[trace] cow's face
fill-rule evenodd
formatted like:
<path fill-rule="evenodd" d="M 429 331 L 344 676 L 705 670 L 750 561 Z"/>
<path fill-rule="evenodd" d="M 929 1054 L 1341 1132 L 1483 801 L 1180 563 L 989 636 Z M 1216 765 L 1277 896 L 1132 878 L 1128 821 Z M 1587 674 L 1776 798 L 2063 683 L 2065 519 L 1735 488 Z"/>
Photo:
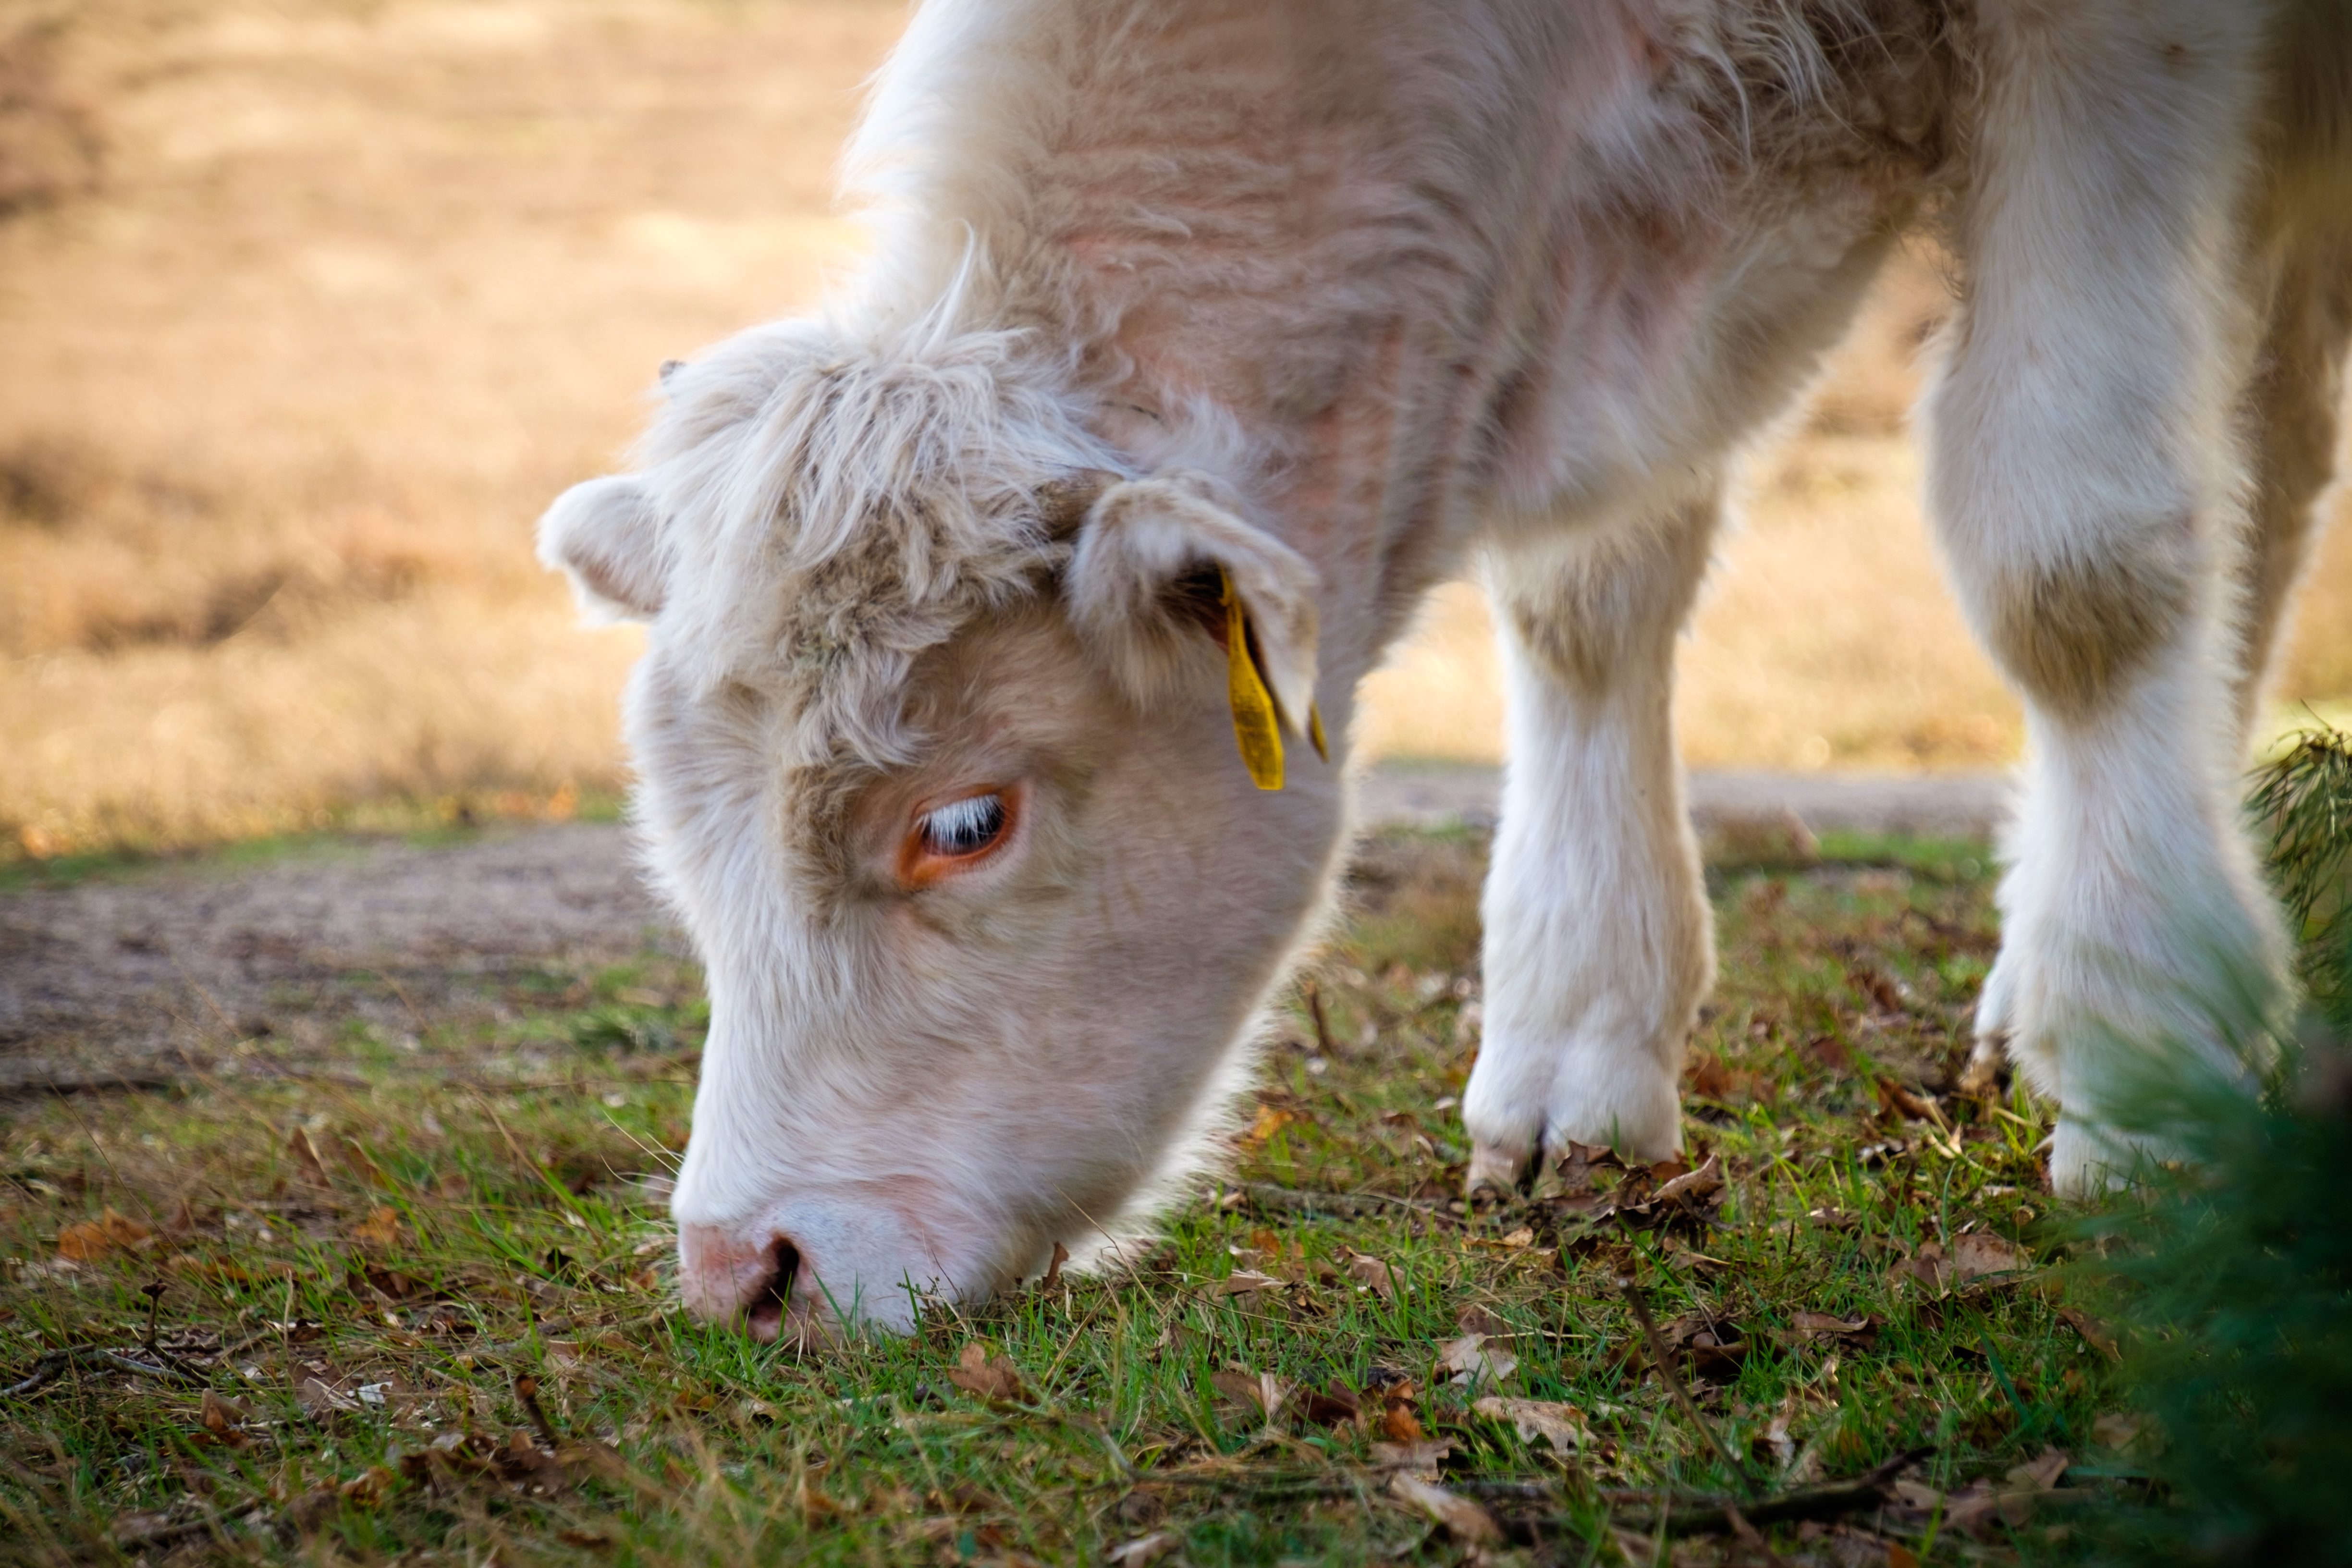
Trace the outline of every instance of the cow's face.
<path fill-rule="evenodd" d="M 882 461 L 908 512 L 868 485 L 864 519 L 793 515 L 803 497 L 860 495 L 859 486 L 718 472 L 778 458 L 774 445 L 714 434 L 707 423 L 691 446 L 627 479 L 592 481 L 560 500 L 542 526 L 543 551 L 594 605 L 646 620 L 650 641 L 626 702 L 646 851 L 704 956 L 712 1007 L 691 1136 L 674 1200 L 688 1305 L 768 1337 L 858 1320 L 905 1326 L 921 1295 L 981 1296 L 1045 1266 L 1057 1242 L 1081 1259 L 1112 1241 L 1213 1126 L 1246 1055 L 1236 1048 L 1314 913 L 1339 834 L 1338 783 L 1301 731 L 1312 701 L 1315 620 L 1311 570 L 1201 480 L 1081 474 L 960 495 L 952 462 L 921 474 Z M 1233 627 L 1244 627 L 1241 685 L 1270 688 L 1287 787 L 1261 790 L 1237 747 Z M 785 499 L 769 519 L 711 515 L 744 493 Z M 730 553 L 729 539 L 763 522 L 780 537 Z M 794 557 L 790 542 L 818 529 L 840 542 Z M 867 462 L 853 440 L 823 452 L 832 464 Z"/>

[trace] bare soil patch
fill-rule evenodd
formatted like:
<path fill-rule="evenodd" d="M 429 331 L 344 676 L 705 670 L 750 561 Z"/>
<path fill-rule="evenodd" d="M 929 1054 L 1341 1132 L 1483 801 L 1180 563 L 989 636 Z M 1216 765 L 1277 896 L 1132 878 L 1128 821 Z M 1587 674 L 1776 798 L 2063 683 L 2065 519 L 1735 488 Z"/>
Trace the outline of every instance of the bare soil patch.
<path fill-rule="evenodd" d="M 683 939 L 643 887 L 623 828 L 612 823 L 458 829 L 429 839 L 339 837 L 308 841 L 259 866 L 215 857 L 163 862 L 67 886 L 0 894 L 0 1091 L 173 1075 L 242 1043 L 253 1061 L 296 1062 L 316 1055 L 354 1023 L 395 1042 L 429 1028 L 499 1018 L 518 982 L 560 994 L 604 969 L 653 955 L 684 956 Z M 2003 783 L 1994 775 L 1858 776 L 1701 773 L 1694 781 L 1695 815 L 1717 856 L 1748 861 L 1801 858 L 1807 836 L 1845 832 L 1982 839 L 1999 809 Z M 1493 769 L 1381 770 L 1365 784 L 1366 826 L 1492 825 L 1499 781 Z M 1475 963 L 1475 921 L 1464 963 Z"/>

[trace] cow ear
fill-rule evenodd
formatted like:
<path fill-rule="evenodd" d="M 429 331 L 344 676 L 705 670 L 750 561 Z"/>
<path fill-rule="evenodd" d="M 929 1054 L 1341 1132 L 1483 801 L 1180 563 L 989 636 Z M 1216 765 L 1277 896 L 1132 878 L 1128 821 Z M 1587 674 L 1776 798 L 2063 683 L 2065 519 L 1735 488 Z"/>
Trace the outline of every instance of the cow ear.
<path fill-rule="evenodd" d="M 583 614 L 592 621 L 649 620 L 660 611 L 667 586 L 668 553 L 663 520 L 650 495 L 635 476 L 611 476 L 585 481 L 563 492 L 540 519 L 538 555 L 542 563 L 568 574 Z"/>
<path fill-rule="evenodd" d="M 1075 629 L 1138 703 L 1150 709 L 1195 689 L 1212 669 L 1223 673 L 1243 754 L 1262 788 L 1280 788 L 1283 730 L 1324 746 L 1314 702 L 1318 641 L 1317 574 L 1300 554 L 1237 515 L 1230 492 L 1204 475 L 1169 472 L 1148 479 L 1109 485 L 1094 499 L 1078 530 L 1065 582 L 1069 612 Z"/>

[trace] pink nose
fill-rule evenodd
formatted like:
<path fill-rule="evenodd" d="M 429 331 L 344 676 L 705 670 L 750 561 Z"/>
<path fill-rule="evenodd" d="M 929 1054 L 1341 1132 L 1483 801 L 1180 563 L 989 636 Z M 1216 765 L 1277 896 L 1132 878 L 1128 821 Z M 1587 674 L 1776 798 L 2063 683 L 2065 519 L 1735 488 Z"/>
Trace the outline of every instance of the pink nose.
<path fill-rule="evenodd" d="M 732 1233 L 717 1226 L 688 1225 L 680 1226 L 679 1246 L 682 1291 L 686 1306 L 698 1316 L 712 1321 L 740 1322 L 755 1339 L 771 1342 L 779 1337 L 793 1311 L 793 1289 L 803 1268 L 800 1251 L 789 1239 L 776 1235 L 761 1238 Z"/>

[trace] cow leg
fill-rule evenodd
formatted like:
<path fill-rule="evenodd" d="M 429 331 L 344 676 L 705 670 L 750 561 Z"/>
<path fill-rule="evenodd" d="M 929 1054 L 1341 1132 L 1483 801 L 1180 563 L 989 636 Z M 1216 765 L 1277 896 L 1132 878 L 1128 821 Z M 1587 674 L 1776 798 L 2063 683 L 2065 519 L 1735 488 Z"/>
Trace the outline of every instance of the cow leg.
<path fill-rule="evenodd" d="M 2347 342 L 2352 333 L 2352 259 L 2336 214 L 2311 214 L 2312 226 L 2282 243 L 2272 276 L 2266 331 L 2245 401 L 2247 428 L 2255 449 L 2251 541 L 2239 563 L 2240 590 L 2237 710 L 2242 735 L 2256 720 L 2261 689 L 2294 581 L 2308 556 L 2315 530 L 2315 503 L 2333 479 Z"/>
<path fill-rule="evenodd" d="M 2139 5 L 2001 0 L 1980 8 L 1986 89 L 1971 182 L 1955 228 L 1969 293 L 1949 361 L 1930 401 L 1930 503 L 1971 621 L 2028 703 L 2026 794 L 2007 843 L 2003 946 L 1977 1015 L 1980 1037 L 2004 1043 L 2029 1082 L 2061 1106 L 2051 1170 L 2060 1191 L 2078 1193 L 2117 1178 L 2142 1152 L 2105 1127 L 2119 1090 L 2153 1072 L 2179 1076 L 2198 1058 L 2228 1075 L 2243 1070 L 2217 1007 L 2263 1014 L 2282 993 L 2284 940 L 2239 818 L 2235 641 L 2230 580 L 2245 526 L 2230 417 L 2248 345 L 2231 220 L 2237 206 L 2252 44 L 2264 10 L 2163 0 Z"/>
<path fill-rule="evenodd" d="M 1501 816 L 1484 900 L 1486 1002 L 1483 1041 L 1463 1110 L 1474 1143 L 1470 1187 L 1512 1188 L 1538 1151 L 1554 1152 L 1569 1140 L 1611 1145 L 1649 1160 L 1665 1157 L 1681 1145 L 1677 1079 L 1685 1045 L 1713 973 L 1711 924 L 1671 729 L 1674 638 L 1690 610 L 1718 517 L 1718 497 L 1712 492 L 1627 530 L 1552 540 L 1494 554 L 1488 570 L 1505 659 L 1509 745 Z"/>

